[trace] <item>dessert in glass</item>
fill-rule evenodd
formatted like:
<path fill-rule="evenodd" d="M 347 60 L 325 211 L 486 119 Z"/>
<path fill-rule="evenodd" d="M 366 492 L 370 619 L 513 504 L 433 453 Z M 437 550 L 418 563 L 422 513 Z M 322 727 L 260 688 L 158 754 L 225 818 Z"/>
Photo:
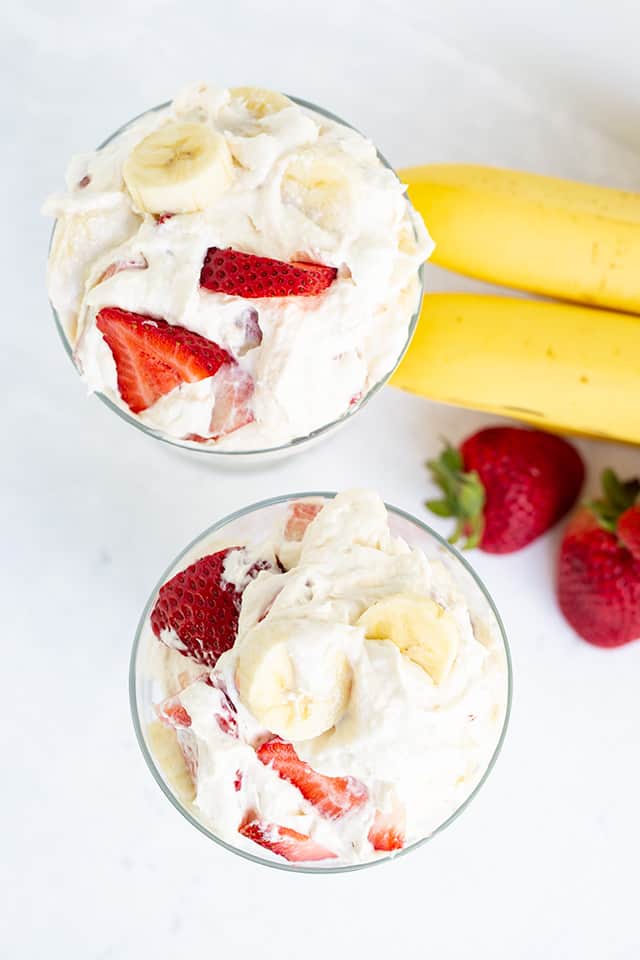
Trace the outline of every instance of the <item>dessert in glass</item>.
<path fill-rule="evenodd" d="M 283 869 L 333 871 L 351 870 L 407 853 L 450 823 L 478 790 L 493 765 L 505 733 L 511 696 L 511 670 L 506 638 L 495 607 L 474 572 L 449 545 L 419 521 L 364 490 L 279 497 L 244 509 L 207 530 L 177 558 L 162 578 L 141 618 L 132 653 L 130 687 L 134 726 L 147 763 L 163 791 L 191 823 L 216 842 L 245 857 Z"/>
<path fill-rule="evenodd" d="M 127 124 L 95 151 L 72 158 L 67 174 L 67 192 L 48 199 L 44 209 L 56 218 L 48 262 L 48 291 L 62 339 L 85 383 L 126 420 L 159 439 L 204 453 L 241 455 L 293 450 L 347 420 L 386 382 L 403 355 L 417 321 L 422 291 L 422 265 L 433 246 L 398 177 L 365 137 L 319 107 L 277 93 L 253 88 L 217 89 L 200 83 Z"/>

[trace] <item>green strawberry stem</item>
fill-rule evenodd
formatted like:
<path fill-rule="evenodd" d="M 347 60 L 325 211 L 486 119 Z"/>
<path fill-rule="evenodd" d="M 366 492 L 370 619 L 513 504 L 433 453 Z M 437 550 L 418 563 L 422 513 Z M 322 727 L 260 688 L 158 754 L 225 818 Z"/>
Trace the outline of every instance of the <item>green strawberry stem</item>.
<path fill-rule="evenodd" d="M 608 468 L 603 471 L 601 478 L 603 497 L 585 503 L 585 505 L 594 515 L 601 527 L 610 532 L 615 533 L 618 520 L 623 513 L 635 504 L 640 492 L 640 480 L 634 478 L 626 481 L 621 481 L 612 469 Z"/>
<path fill-rule="evenodd" d="M 426 501 L 426 505 L 429 510 L 440 517 L 456 517 L 456 525 L 453 533 L 449 538 L 450 543 L 455 544 L 464 535 L 467 539 L 463 546 L 465 550 L 477 547 L 481 540 L 484 529 L 485 490 L 477 471 L 465 472 L 463 460 L 460 452 L 447 443 L 444 450 L 438 459 L 428 461 L 427 465 L 435 482 L 444 495 L 442 499 L 434 499 Z"/>

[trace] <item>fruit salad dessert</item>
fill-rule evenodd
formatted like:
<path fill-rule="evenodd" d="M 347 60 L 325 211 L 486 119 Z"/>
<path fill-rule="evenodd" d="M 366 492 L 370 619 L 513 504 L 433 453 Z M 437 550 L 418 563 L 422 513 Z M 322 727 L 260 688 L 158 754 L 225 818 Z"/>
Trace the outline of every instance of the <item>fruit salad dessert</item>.
<path fill-rule="evenodd" d="M 136 422 L 163 436 L 222 449 L 250 451 L 281 446 L 339 420 L 390 374 L 404 350 L 420 296 L 419 267 L 433 248 L 422 222 L 413 211 L 395 174 L 380 160 L 373 145 L 353 129 L 280 94 L 252 88 L 217 89 L 200 84 L 184 91 L 170 104 L 138 117 L 98 150 L 72 159 L 67 175 L 67 193 L 50 198 L 44 210 L 57 218 L 49 259 L 48 280 L 50 298 L 88 388 L 110 399 Z"/>
<path fill-rule="evenodd" d="M 154 718 L 144 723 L 144 741 L 176 797 L 208 830 L 229 844 L 267 859 L 330 866 L 361 863 L 393 854 L 431 834 L 461 806 L 483 777 L 495 753 L 504 727 L 508 694 L 508 667 L 503 637 L 489 607 L 479 607 L 464 594 L 446 563 L 447 553 L 432 559 L 389 530 L 390 516 L 376 493 L 350 490 L 331 499 L 311 498 L 284 505 L 273 527 L 247 542 L 220 542 L 220 533 L 198 543 L 156 594 L 142 630 L 136 670 L 151 684 Z"/>

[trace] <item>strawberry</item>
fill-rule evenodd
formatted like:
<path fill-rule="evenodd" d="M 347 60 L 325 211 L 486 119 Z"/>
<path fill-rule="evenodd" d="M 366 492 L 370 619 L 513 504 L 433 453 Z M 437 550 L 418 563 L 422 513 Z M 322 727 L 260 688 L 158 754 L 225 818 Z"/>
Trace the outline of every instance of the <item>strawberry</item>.
<path fill-rule="evenodd" d="M 123 400 L 134 413 L 139 413 L 152 405 L 161 397 L 182 383 L 198 381 L 214 375 L 224 365 L 231 365 L 236 362 L 227 351 L 198 334 L 179 326 L 172 325 L 163 320 L 133 313 L 113 307 L 108 307 L 98 311 L 96 323 L 113 355 L 117 370 L 118 387 Z"/>
<path fill-rule="evenodd" d="M 258 819 L 251 819 L 240 825 L 238 829 L 240 834 L 276 854 L 291 862 L 306 862 L 335 858 L 336 854 L 312 840 L 309 836 L 286 827 L 268 823 Z"/>
<path fill-rule="evenodd" d="M 376 811 L 374 821 L 368 833 L 368 838 L 376 851 L 391 851 L 402 849 L 405 841 L 404 826 L 404 811 L 395 805 L 393 810 L 389 813 L 383 813 L 380 809 Z"/>
<path fill-rule="evenodd" d="M 96 285 L 101 283 L 118 273 L 126 270 L 135 269 L 148 269 L 148 261 L 141 253 L 138 256 L 116 261 L 109 265 L 96 281 Z"/>
<path fill-rule="evenodd" d="M 630 507 L 621 514 L 618 520 L 616 529 L 619 538 L 626 547 L 637 560 L 640 560 L 640 505 L 635 505 Z"/>
<path fill-rule="evenodd" d="M 189 728 L 192 723 L 191 717 L 185 707 L 183 706 L 178 697 L 171 697 L 156 706 L 156 711 L 159 719 L 164 723 L 171 726 Z"/>
<path fill-rule="evenodd" d="M 150 617 L 152 629 L 156 637 L 177 649 L 186 656 L 208 667 L 213 667 L 221 654 L 232 647 L 236 636 L 242 592 L 224 578 L 224 563 L 229 553 L 243 548 L 231 547 L 202 558 L 174 576 L 161 587 Z M 261 569 L 267 569 L 271 565 L 266 561 L 260 561 L 248 568 L 247 575 L 251 578 L 255 577 Z M 177 636 L 178 643 L 172 635 L 163 636 L 164 631 L 170 631 Z"/>
<path fill-rule="evenodd" d="M 569 521 L 561 545 L 557 576 L 557 593 L 560 607 L 565 617 L 577 633 L 588 642 L 601 647 L 617 647 L 640 637 L 640 554 L 638 550 L 640 526 L 640 480 L 621 482 L 612 470 L 605 470 L 602 476 L 603 498 L 583 505 Z"/>
<path fill-rule="evenodd" d="M 284 537 L 286 541 L 301 542 L 309 524 L 317 515 L 321 510 L 324 504 L 313 503 L 302 501 L 296 501 L 290 505 L 284 531 Z"/>
<path fill-rule="evenodd" d="M 306 763 L 300 760 L 292 745 L 276 737 L 266 741 L 257 751 L 257 755 L 262 763 L 273 768 L 279 776 L 295 786 L 306 800 L 313 805 L 322 817 L 336 820 L 361 807 L 367 802 L 368 794 L 365 786 L 352 777 L 330 777 L 316 772 Z"/>
<path fill-rule="evenodd" d="M 223 249 L 212 246 L 207 252 L 201 272 L 200 285 L 213 292 L 246 298 L 301 296 L 315 296 L 328 288 L 337 276 L 337 269 L 320 264 L 296 261 L 290 263 L 237 251 L 230 248 Z"/>
<path fill-rule="evenodd" d="M 254 390 L 254 381 L 250 374 L 235 365 L 223 366 L 216 375 L 213 382 L 215 399 L 213 412 L 209 428 L 212 439 L 217 440 L 254 421 L 252 402 Z"/>
<path fill-rule="evenodd" d="M 459 451 L 448 445 L 438 460 L 429 461 L 428 465 L 436 482 L 444 493 L 444 499 L 427 501 L 427 507 L 438 516 L 457 518 L 456 528 L 449 542 L 455 543 L 463 533 L 467 538 L 466 549 L 477 546 L 489 553 L 509 553 L 524 547 L 554 525 L 575 503 L 584 479 L 584 465 L 577 451 L 562 438 L 541 431 L 510 427 L 496 427 L 482 429 L 464 441 Z"/>

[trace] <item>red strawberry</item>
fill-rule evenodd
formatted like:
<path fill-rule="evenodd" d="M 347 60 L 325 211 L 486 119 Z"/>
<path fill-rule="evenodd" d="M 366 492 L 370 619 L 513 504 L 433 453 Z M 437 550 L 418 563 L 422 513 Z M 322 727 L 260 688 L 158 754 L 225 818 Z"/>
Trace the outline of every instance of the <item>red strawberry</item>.
<path fill-rule="evenodd" d="M 154 634 L 170 646 L 174 646 L 187 657 L 212 668 L 221 654 L 232 647 L 236 636 L 242 592 L 236 590 L 235 586 L 224 579 L 223 575 L 225 559 L 231 552 L 243 548 L 231 547 L 200 559 L 173 577 L 161 587 L 150 618 Z M 267 561 L 258 561 L 247 570 L 248 577 L 254 578 L 259 571 L 271 567 Z M 172 630 L 180 641 L 176 645 L 172 637 L 163 637 L 164 630 Z"/>
<path fill-rule="evenodd" d="M 616 529 L 619 538 L 636 559 L 640 561 L 640 505 L 636 505 L 629 508 L 621 514 L 618 520 Z"/>
<path fill-rule="evenodd" d="M 160 720 L 166 724 L 175 727 L 182 727 L 186 728 L 190 727 L 192 722 L 191 717 L 186 709 L 177 697 L 171 697 L 156 706 L 156 711 Z"/>
<path fill-rule="evenodd" d="M 611 470 L 605 470 L 602 479 L 605 497 L 582 507 L 568 523 L 561 546 L 558 570 L 557 591 L 560 608 L 570 624 L 582 638 L 597 646 L 615 647 L 640 638 L 640 556 L 637 552 L 640 527 L 640 480 L 621 482 Z"/>
<path fill-rule="evenodd" d="M 309 836 L 286 827 L 268 823 L 258 819 L 252 819 L 240 825 L 239 833 L 263 847 L 281 856 L 291 862 L 306 862 L 335 858 L 336 854 L 312 840 Z"/>
<path fill-rule="evenodd" d="M 315 771 L 306 763 L 300 760 L 291 744 L 285 742 L 278 738 L 273 738 L 263 743 L 256 753 L 263 764 L 270 766 L 283 778 L 297 788 L 305 799 L 314 806 L 322 817 L 336 820 L 361 807 L 367 802 L 368 794 L 365 786 L 352 777 L 329 777 Z"/>
<path fill-rule="evenodd" d="M 246 298 L 299 296 L 314 296 L 328 288 L 337 276 L 337 269 L 320 264 L 297 261 L 290 263 L 240 252 L 229 248 L 224 249 L 212 247 L 207 252 L 201 273 L 200 285 L 211 291 Z"/>
<path fill-rule="evenodd" d="M 198 381 L 214 375 L 224 365 L 231 365 L 236 362 L 228 352 L 200 335 L 179 326 L 171 325 L 163 320 L 129 312 L 113 307 L 106 307 L 97 314 L 96 323 L 113 355 L 117 370 L 118 385 L 122 398 L 135 414 L 146 409 L 181 383 Z"/>
<path fill-rule="evenodd" d="M 405 840 L 404 810 L 397 804 L 390 813 L 383 813 L 380 809 L 376 811 L 374 821 L 368 833 L 368 838 L 376 851 L 391 851 L 403 848 Z"/>
<path fill-rule="evenodd" d="M 541 431 L 510 427 L 495 427 L 481 430 L 464 441 L 459 451 L 448 445 L 439 459 L 427 463 L 436 482 L 444 493 L 444 499 L 427 501 L 428 508 L 438 515 L 457 518 L 456 529 L 450 540 L 454 544 L 463 533 L 467 538 L 465 549 L 477 546 L 488 553 L 508 553 L 521 549 L 554 525 L 574 504 L 584 480 L 584 466 L 579 454 L 570 444 L 561 438 Z"/>
<path fill-rule="evenodd" d="M 305 532 L 309 524 L 317 515 L 322 510 L 323 504 L 314 503 L 303 501 L 296 501 L 290 505 L 284 531 L 284 537 L 286 541 L 300 542 L 303 538 Z"/>

